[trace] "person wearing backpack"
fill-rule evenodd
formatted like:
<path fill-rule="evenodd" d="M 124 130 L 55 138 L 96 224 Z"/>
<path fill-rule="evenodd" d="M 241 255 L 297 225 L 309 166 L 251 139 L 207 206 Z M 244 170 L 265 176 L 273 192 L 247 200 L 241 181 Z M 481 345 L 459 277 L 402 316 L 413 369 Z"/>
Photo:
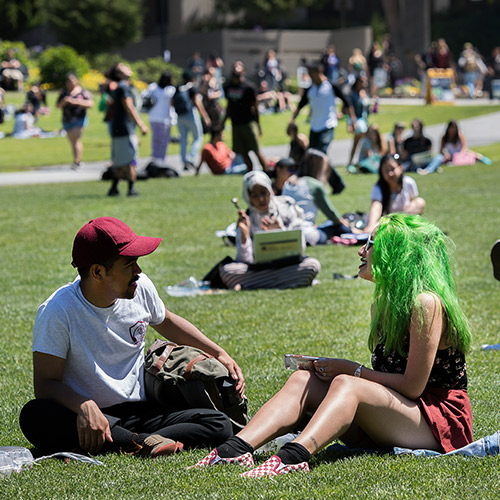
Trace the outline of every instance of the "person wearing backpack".
<path fill-rule="evenodd" d="M 184 170 L 188 170 L 194 168 L 196 160 L 203 143 L 203 129 L 200 114 L 208 128 L 211 126 L 211 121 L 203 105 L 201 96 L 194 87 L 192 79 L 189 73 L 185 72 L 182 77 L 183 83 L 177 87 L 176 91 L 172 99 L 172 104 L 178 117 L 177 122 L 180 138 L 181 159 L 184 166 Z M 188 135 L 192 134 L 192 140 L 188 153 Z"/>

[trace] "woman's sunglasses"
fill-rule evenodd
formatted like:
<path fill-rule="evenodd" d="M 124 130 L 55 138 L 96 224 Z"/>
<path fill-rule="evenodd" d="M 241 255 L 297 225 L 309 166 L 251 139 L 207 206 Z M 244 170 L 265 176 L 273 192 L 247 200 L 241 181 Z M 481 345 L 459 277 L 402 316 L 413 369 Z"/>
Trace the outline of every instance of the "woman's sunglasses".
<path fill-rule="evenodd" d="M 372 245 L 373 247 L 374 241 L 370 234 L 370 236 L 367 241 L 365 245 L 365 252 L 369 252 L 368 251 Z"/>

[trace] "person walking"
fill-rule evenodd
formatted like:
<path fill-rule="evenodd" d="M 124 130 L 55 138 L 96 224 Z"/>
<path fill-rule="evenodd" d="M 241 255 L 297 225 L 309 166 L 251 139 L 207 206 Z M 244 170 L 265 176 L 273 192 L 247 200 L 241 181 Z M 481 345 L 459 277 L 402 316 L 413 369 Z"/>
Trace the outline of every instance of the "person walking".
<path fill-rule="evenodd" d="M 83 132 L 88 123 L 87 110 L 94 105 L 92 95 L 81 87 L 77 77 L 73 74 L 68 74 L 66 81 L 66 87 L 60 93 L 57 103 L 57 107 L 62 110 L 62 126 L 71 145 L 73 156 L 72 168 L 76 170 L 80 168 L 82 156 L 83 148 L 82 138 Z"/>
<path fill-rule="evenodd" d="M 148 117 L 152 134 L 151 148 L 152 146 L 152 160 L 155 165 L 160 165 L 164 163 L 167 150 L 170 139 L 171 117 L 171 101 L 176 89 L 171 83 L 171 76 L 169 72 L 163 72 L 157 83 L 155 82 L 149 85 L 143 95 L 151 97 L 155 104 L 148 110 Z"/>
<path fill-rule="evenodd" d="M 140 129 L 142 134 L 146 135 L 149 130 L 142 120 L 136 108 L 135 96 L 130 85 L 130 80 L 132 73 L 131 68 L 123 63 L 118 63 L 114 69 L 112 78 L 118 82 L 116 89 L 112 92 L 113 108 L 113 114 L 111 124 L 112 148 L 112 167 L 113 179 L 111 188 L 108 192 L 108 196 L 119 196 L 118 185 L 121 178 L 125 177 L 128 182 L 128 196 L 138 196 L 134 185 L 137 177 L 136 170 L 138 147 L 138 139 L 135 132 L 136 124 Z"/>
<path fill-rule="evenodd" d="M 184 166 L 184 171 L 194 167 L 203 142 L 203 129 L 200 114 L 208 128 L 211 126 L 211 121 L 204 107 L 201 96 L 193 84 L 192 76 L 185 71 L 182 78 L 183 83 L 177 88 L 172 100 L 177 117 L 177 125 L 180 136 L 180 147 L 181 159 Z M 188 136 L 190 133 L 192 137 L 192 141 L 188 153 Z"/>
<path fill-rule="evenodd" d="M 256 92 L 253 86 L 246 82 L 245 77 L 245 69 L 244 64 L 240 61 L 236 61 L 233 65 L 229 82 L 226 83 L 224 89 L 227 100 L 227 107 L 223 125 L 229 117 L 231 119 L 233 138 L 233 151 L 242 156 L 247 167 L 248 171 L 253 170 L 253 164 L 248 152 L 252 151 L 256 154 L 263 170 L 267 172 L 268 168 L 267 162 L 263 154 L 260 149 L 259 138 L 262 133 L 259 120 L 259 113 L 256 98 Z"/>

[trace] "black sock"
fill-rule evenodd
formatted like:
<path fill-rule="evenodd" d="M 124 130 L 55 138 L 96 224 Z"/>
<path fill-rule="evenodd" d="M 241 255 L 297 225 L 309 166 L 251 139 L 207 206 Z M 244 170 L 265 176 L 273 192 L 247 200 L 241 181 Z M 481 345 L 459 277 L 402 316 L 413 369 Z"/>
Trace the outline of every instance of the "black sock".
<path fill-rule="evenodd" d="M 221 445 L 217 447 L 217 451 L 218 455 L 222 458 L 234 458 L 243 455 L 248 452 L 253 453 L 254 451 L 253 447 L 242 439 L 236 436 L 233 436 L 228 439 Z"/>
<path fill-rule="evenodd" d="M 129 181 L 129 191 L 132 191 L 134 187 L 134 183 L 133 181 Z"/>
<path fill-rule="evenodd" d="M 276 454 L 281 460 L 283 464 L 289 465 L 293 465 L 309 461 L 311 457 L 310 452 L 302 445 L 298 443 L 294 442 L 287 442 Z"/>
<path fill-rule="evenodd" d="M 120 179 L 117 178 L 113 179 L 112 186 L 112 188 L 117 188 L 118 186 L 119 180 Z"/>

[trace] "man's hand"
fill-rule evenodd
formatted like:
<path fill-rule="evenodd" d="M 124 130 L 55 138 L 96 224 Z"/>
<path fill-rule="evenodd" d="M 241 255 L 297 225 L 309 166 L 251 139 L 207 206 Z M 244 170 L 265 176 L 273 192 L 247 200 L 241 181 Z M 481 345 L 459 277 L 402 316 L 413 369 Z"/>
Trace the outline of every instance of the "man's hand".
<path fill-rule="evenodd" d="M 93 400 L 88 400 L 81 404 L 77 417 L 77 427 L 80 447 L 86 451 L 93 454 L 98 453 L 102 448 L 105 441 L 111 442 L 113 441 L 108 421 L 103 414 L 97 405 Z"/>
<path fill-rule="evenodd" d="M 144 124 L 143 123 L 140 127 L 140 128 L 142 135 L 146 135 L 149 131 L 148 127 Z"/>
<path fill-rule="evenodd" d="M 244 395 L 245 383 L 241 369 L 238 365 L 227 353 L 223 353 L 216 358 L 228 369 L 230 377 L 237 382 L 235 389 L 241 398 Z"/>

